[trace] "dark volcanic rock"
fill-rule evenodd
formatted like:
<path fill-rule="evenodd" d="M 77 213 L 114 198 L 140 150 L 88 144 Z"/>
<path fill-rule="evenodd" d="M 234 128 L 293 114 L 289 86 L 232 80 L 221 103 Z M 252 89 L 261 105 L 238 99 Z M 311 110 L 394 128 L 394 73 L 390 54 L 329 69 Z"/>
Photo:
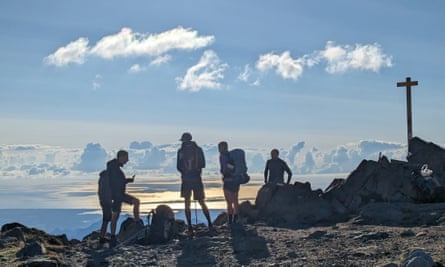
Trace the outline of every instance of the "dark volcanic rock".
<path fill-rule="evenodd" d="M 355 170 L 345 179 L 335 179 L 325 191 L 311 189 L 310 183 L 301 183 L 297 182 L 293 185 L 283 185 L 265 184 L 259 191 L 254 205 L 247 202 L 241 203 L 240 214 L 251 223 L 260 220 L 272 225 L 310 225 L 324 223 L 333 223 L 346 220 L 352 217 L 359 215 L 356 219 L 356 223 L 382 223 L 388 225 L 435 225 L 445 222 L 445 215 L 441 205 L 422 205 L 418 206 L 414 204 L 445 202 L 445 150 L 436 145 L 424 141 L 416 137 L 411 140 L 412 152 L 407 161 L 391 160 L 384 156 L 380 156 L 378 161 L 368 160 L 363 160 Z M 435 208 L 437 212 L 432 212 Z"/>

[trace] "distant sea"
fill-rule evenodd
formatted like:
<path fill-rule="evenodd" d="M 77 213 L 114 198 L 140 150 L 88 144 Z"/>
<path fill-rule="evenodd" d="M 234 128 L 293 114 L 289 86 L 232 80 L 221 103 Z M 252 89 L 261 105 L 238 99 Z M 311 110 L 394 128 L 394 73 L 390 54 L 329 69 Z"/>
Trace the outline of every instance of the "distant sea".
<path fill-rule="evenodd" d="M 97 197 L 97 179 L 92 179 L 88 177 L 74 177 L 63 179 L 0 179 L 2 183 L 0 190 L 0 225 L 13 222 L 18 222 L 28 227 L 33 227 L 51 234 L 66 234 L 69 239 L 81 239 L 88 234 L 99 229 L 101 222 L 101 212 Z M 147 225 L 147 213 L 160 204 L 168 204 L 175 212 L 175 218 L 185 220 L 183 199 L 179 198 L 180 183 L 176 177 L 165 177 L 161 179 L 145 178 L 137 178 L 135 182 L 127 187 L 127 191 L 141 199 L 141 216 Z M 222 192 L 220 178 L 216 176 L 205 180 L 206 201 L 211 213 L 212 220 L 225 210 L 225 203 Z M 319 188 L 324 190 L 334 178 L 346 178 L 348 174 L 312 174 L 304 176 L 300 175 L 293 177 L 292 182 L 310 182 L 313 190 Z M 240 201 L 248 200 L 254 203 L 256 195 L 263 183 L 262 174 L 254 174 L 249 184 L 241 186 Z M 192 201 L 192 223 L 207 223 L 198 204 Z M 120 222 L 126 219 L 132 212 L 131 206 L 124 204 Z"/>

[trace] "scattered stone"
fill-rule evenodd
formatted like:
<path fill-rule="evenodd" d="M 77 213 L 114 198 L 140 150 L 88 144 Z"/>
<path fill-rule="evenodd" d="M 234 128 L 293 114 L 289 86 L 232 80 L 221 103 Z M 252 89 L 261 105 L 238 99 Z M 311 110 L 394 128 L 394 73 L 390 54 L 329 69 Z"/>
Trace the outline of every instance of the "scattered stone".
<path fill-rule="evenodd" d="M 404 231 L 399 235 L 402 237 L 411 237 L 416 235 L 415 232 L 414 232 L 410 229 Z"/>
<path fill-rule="evenodd" d="M 411 251 L 404 255 L 404 258 L 401 265 L 403 267 L 433 267 L 435 264 L 431 256 L 424 251 L 420 249 L 416 249 Z"/>
<path fill-rule="evenodd" d="M 326 231 L 322 231 L 318 230 L 320 231 L 316 231 L 310 234 L 309 235 L 306 239 L 318 239 L 322 237 L 326 236 L 327 232 Z"/>
<path fill-rule="evenodd" d="M 35 240 L 25 245 L 25 247 L 18 251 L 16 255 L 17 257 L 22 258 L 28 258 L 41 255 L 46 254 L 46 249 L 44 245 L 38 241 L 35 241 Z"/>
<path fill-rule="evenodd" d="M 368 233 L 359 235 L 355 237 L 354 238 L 354 239 L 358 239 L 364 241 L 372 240 L 376 240 L 385 239 L 389 237 L 389 234 L 385 232 L 379 232 L 375 233 Z"/>
<path fill-rule="evenodd" d="M 55 260 L 46 258 L 34 258 L 29 260 L 28 260 L 20 264 L 19 267 L 57 267 L 61 266 L 59 262 Z"/>
<path fill-rule="evenodd" d="M 10 237 L 14 238 L 18 241 L 25 242 L 25 236 L 21 227 L 15 227 L 2 233 L 2 236 L 6 237 Z"/>

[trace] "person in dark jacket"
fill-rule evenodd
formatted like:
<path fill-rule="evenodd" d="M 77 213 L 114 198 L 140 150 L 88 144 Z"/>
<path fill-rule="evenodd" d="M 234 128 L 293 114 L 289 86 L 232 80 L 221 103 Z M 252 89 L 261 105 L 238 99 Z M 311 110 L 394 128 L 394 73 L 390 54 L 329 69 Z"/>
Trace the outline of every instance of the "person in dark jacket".
<path fill-rule="evenodd" d="M 289 184 L 292 176 L 292 173 L 286 162 L 280 158 L 279 157 L 279 153 L 278 149 L 272 149 L 271 154 L 271 159 L 267 160 L 264 172 L 264 179 L 265 183 L 282 184 L 284 183 L 284 173 L 285 171 L 288 175 L 287 184 Z"/>
<path fill-rule="evenodd" d="M 238 214 L 239 204 L 238 197 L 240 186 L 239 182 L 232 176 L 233 172 L 235 168 L 233 161 L 230 157 L 227 142 L 223 141 L 218 144 L 218 149 L 220 153 L 219 162 L 220 160 L 220 172 L 223 176 L 223 186 L 224 196 L 227 204 L 228 224 L 236 223 L 237 218 Z"/>
<path fill-rule="evenodd" d="M 139 216 L 139 209 L 140 203 L 139 199 L 131 195 L 126 193 L 126 184 L 129 183 L 134 182 L 134 176 L 131 178 L 127 178 L 121 168 L 128 162 L 128 152 L 124 150 L 120 150 L 117 154 L 117 158 L 107 162 L 107 169 L 110 181 L 110 185 L 112 198 L 113 201 L 112 206 L 112 213 L 111 224 L 110 228 L 111 232 L 110 246 L 115 246 L 117 242 L 115 237 L 117 221 L 119 217 L 121 211 L 121 207 L 123 202 L 133 205 L 134 221 L 142 223 Z"/>
<path fill-rule="evenodd" d="M 205 160 L 203 151 L 194 141 L 193 143 L 191 134 L 186 132 L 182 136 L 180 140 L 182 143 L 180 148 L 177 153 L 177 169 L 181 174 L 181 197 L 183 197 L 185 202 L 185 212 L 189 234 L 193 234 L 193 229 L 191 219 L 191 210 L 190 208 L 192 191 L 193 193 L 193 199 L 198 201 L 207 220 L 209 229 L 212 229 L 212 224 L 208 208 L 205 202 L 205 197 L 204 188 L 201 175 L 202 170 L 205 166 Z"/>
<path fill-rule="evenodd" d="M 103 244 L 110 241 L 105 238 L 105 237 L 109 222 L 111 221 L 112 215 L 112 200 L 110 184 L 108 172 L 105 170 L 100 173 L 99 177 L 98 186 L 98 192 L 99 202 L 102 209 L 102 224 L 99 233 L 99 240 L 100 244 Z"/>

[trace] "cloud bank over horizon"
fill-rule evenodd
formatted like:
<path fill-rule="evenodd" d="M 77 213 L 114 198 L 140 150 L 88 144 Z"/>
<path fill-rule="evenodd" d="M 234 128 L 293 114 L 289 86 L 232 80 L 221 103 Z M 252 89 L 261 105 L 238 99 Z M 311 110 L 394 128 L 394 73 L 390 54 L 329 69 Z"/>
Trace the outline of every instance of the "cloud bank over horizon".
<path fill-rule="evenodd" d="M 0 146 L 0 178 L 42 178 L 73 177 L 85 175 L 95 175 L 105 168 L 106 162 L 116 156 L 117 151 L 107 151 L 101 144 L 89 143 L 82 149 L 68 149 L 60 147 L 37 145 L 6 145 Z M 314 147 L 306 147 L 305 142 L 301 141 L 286 149 L 280 148 L 280 157 L 286 161 L 295 174 L 305 174 L 348 173 L 355 169 L 363 159 L 377 160 L 380 153 L 391 159 L 403 160 L 406 153 L 406 146 L 402 144 L 371 140 L 364 140 L 359 142 L 340 146 L 328 151 L 321 151 Z M 152 172 L 160 174 L 177 174 L 176 165 L 176 154 L 180 144 L 171 144 L 155 145 L 148 141 L 132 141 L 128 148 L 130 159 L 124 169 L 130 172 Z M 270 158 L 270 152 L 263 149 L 245 148 L 248 167 L 250 173 L 263 173 L 266 160 Z M 206 157 L 206 167 L 203 173 L 219 175 L 218 152 L 215 145 L 203 144 L 202 147 Z"/>
<path fill-rule="evenodd" d="M 117 58 L 147 58 L 151 60 L 146 64 L 134 63 L 128 69 L 128 74 L 135 74 L 146 71 L 153 66 L 158 66 L 169 63 L 173 59 L 171 52 L 176 51 L 189 52 L 207 48 L 202 54 L 198 62 L 188 68 L 182 77 L 171 77 L 177 81 L 177 88 L 181 91 L 199 92 L 204 89 L 221 89 L 225 87 L 224 80 L 229 69 L 229 64 L 219 57 L 216 51 L 208 49 L 215 41 L 215 35 L 199 35 L 196 30 L 180 26 L 160 33 L 142 33 L 134 32 L 130 27 L 124 27 L 117 33 L 104 36 L 93 45 L 90 45 L 89 38 L 81 37 L 57 49 L 42 60 L 46 65 L 60 67 L 74 64 L 83 65 L 90 56 L 106 60 Z M 307 69 L 323 64 L 325 72 L 329 74 L 344 73 L 350 71 L 367 71 L 378 72 L 383 68 L 393 67 L 392 56 L 385 54 L 381 45 L 377 43 L 369 44 L 351 44 L 338 45 L 333 41 L 327 41 L 324 50 L 316 50 L 294 58 L 291 53 L 292 48 L 281 53 L 270 52 L 259 55 L 255 64 L 247 63 L 242 67 L 233 65 L 233 71 L 243 69 L 237 76 L 237 80 L 247 83 L 251 86 L 259 86 L 266 73 L 273 71 L 284 80 L 298 80 Z"/>

